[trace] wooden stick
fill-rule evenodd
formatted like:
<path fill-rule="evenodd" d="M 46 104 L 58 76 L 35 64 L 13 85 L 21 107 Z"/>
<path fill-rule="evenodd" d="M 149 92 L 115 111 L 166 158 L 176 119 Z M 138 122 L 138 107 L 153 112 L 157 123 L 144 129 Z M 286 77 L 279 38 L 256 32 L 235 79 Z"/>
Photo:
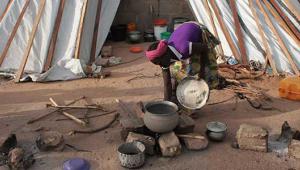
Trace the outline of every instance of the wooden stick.
<path fill-rule="evenodd" d="M 269 62 L 271 67 L 274 75 L 278 76 L 279 74 L 277 70 L 276 65 L 272 57 L 271 51 L 268 44 L 265 33 L 264 32 L 261 22 L 259 20 L 258 14 L 257 14 L 252 0 L 249 0 L 249 5 L 253 15 L 255 21 L 257 26 L 258 26 L 259 33 L 262 39 L 263 45 L 265 49 L 266 53 L 266 58 L 267 58 L 266 62 L 267 64 L 269 60 Z"/>
<path fill-rule="evenodd" d="M 225 36 L 233 53 L 234 57 L 239 61 L 241 61 L 241 58 L 238 50 L 234 43 L 234 42 L 222 18 L 221 12 L 220 11 L 218 7 L 215 2 L 215 0 L 211 0 L 210 2 L 218 21 Z"/>
<path fill-rule="evenodd" d="M 81 41 L 83 34 L 82 35 L 84 24 L 86 14 L 86 10 L 88 5 L 88 0 L 84 0 L 83 2 L 83 6 L 82 8 L 80 21 L 77 35 L 76 47 L 75 52 L 75 59 L 79 59 L 81 45 Z"/>
<path fill-rule="evenodd" d="M 60 111 L 63 109 L 55 109 L 55 110 L 48 113 L 42 115 L 36 118 L 32 119 L 27 122 L 27 124 L 31 124 L 44 118 L 48 116 L 53 113 L 58 112 L 56 111 Z M 85 96 L 82 96 L 66 104 L 67 106 L 70 105 L 74 104 L 75 103 L 80 100 L 85 98 Z"/>
<path fill-rule="evenodd" d="M 86 126 L 86 122 L 83 121 L 79 119 L 71 114 L 64 111 L 60 112 L 65 116 L 69 118 L 79 124 L 83 126 Z M 58 104 L 52 99 L 54 98 L 49 98 L 49 99 L 53 105 L 58 106 Z"/>
<path fill-rule="evenodd" d="M 100 20 L 101 14 L 102 0 L 98 0 L 97 9 L 95 21 L 94 30 L 92 44 L 91 51 L 90 60 L 90 64 L 91 64 L 95 61 L 96 57 L 96 50 L 98 37 L 98 33 Z"/>
<path fill-rule="evenodd" d="M 3 51 L 0 57 L 0 66 L 1 66 L 8 52 L 10 46 L 16 34 L 21 22 L 22 22 L 24 15 L 29 5 L 30 1 L 31 0 L 26 0 L 26 1 L 17 20 L 15 25 L 14 26 L 12 31 L 8 39 L 8 41 L 5 46 Z"/>
<path fill-rule="evenodd" d="M 58 11 L 56 18 L 56 19 L 53 31 L 47 56 L 45 66 L 44 64 L 43 72 L 44 72 L 48 71 L 51 66 L 51 65 L 53 58 L 55 50 L 57 39 L 60 27 L 63 14 L 65 5 L 65 0 L 60 0 L 60 3 Z"/>
<path fill-rule="evenodd" d="M 181 134 L 177 134 L 175 135 L 181 138 L 187 138 L 200 139 L 204 140 L 205 138 L 205 137 L 198 135 L 193 135 Z"/>
<path fill-rule="evenodd" d="M 113 111 L 108 112 L 95 115 L 88 116 L 82 117 L 78 117 L 78 119 L 82 119 L 83 120 L 93 118 L 99 117 L 114 113 L 117 111 L 115 110 Z M 56 121 L 61 121 L 70 120 L 67 118 L 63 118 L 59 119 L 54 120 Z"/>
<path fill-rule="evenodd" d="M 293 23 L 291 21 L 287 16 L 281 9 L 275 0 L 269 0 L 269 1 L 275 9 L 279 14 L 279 15 L 284 21 L 288 27 L 293 33 L 297 38 L 299 41 L 300 39 L 300 33 Z"/>
<path fill-rule="evenodd" d="M 215 36 L 220 40 L 217 30 L 214 20 L 212 12 L 209 6 L 208 0 L 204 0 L 204 6 L 206 9 L 209 15 L 210 21 L 213 27 L 213 31 Z M 219 47 L 221 54 L 224 55 L 224 51 L 221 44 L 220 43 Z"/>
<path fill-rule="evenodd" d="M 245 44 L 244 36 L 242 32 L 241 25 L 239 21 L 238 14 L 238 12 L 235 0 L 229 0 L 229 4 L 232 11 L 233 16 L 234 20 L 235 28 L 235 34 L 237 35 L 239 47 L 240 49 L 242 61 L 242 65 L 243 64 L 247 65 L 248 63 L 248 59 Z"/>
<path fill-rule="evenodd" d="M 112 120 L 111 120 L 106 124 L 105 125 L 98 128 L 86 130 L 74 130 L 68 133 L 68 134 L 72 135 L 80 133 L 81 134 L 89 134 L 99 132 L 105 129 L 106 129 L 111 126 L 114 122 L 118 118 L 119 114 L 115 114 Z"/>
<path fill-rule="evenodd" d="M 46 1 L 47 0 L 40 0 L 40 4 L 39 4 L 37 16 L 36 15 L 35 20 L 33 24 L 32 32 L 31 32 L 29 40 L 27 44 L 23 58 L 18 71 L 16 75 L 15 82 L 19 82 L 23 75 L 26 64 L 32 47 L 33 43 L 38 27 L 39 23 L 43 13 L 45 7 Z"/>
<path fill-rule="evenodd" d="M 5 9 L 0 17 L 0 24 L 2 20 L 8 11 L 8 10 L 12 4 L 12 2 L 15 0 L 9 0 L 9 2 L 7 4 Z"/>
<path fill-rule="evenodd" d="M 294 33 L 289 27 L 286 22 L 282 19 L 282 14 L 279 14 L 268 1 L 264 0 L 263 1 L 267 8 L 273 16 L 275 19 L 279 24 L 290 36 L 294 41 L 300 43 L 299 39 L 295 33 L 294 35 Z"/>
<path fill-rule="evenodd" d="M 260 1 L 261 0 L 256 0 L 258 6 L 260 10 L 263 14 L 265 18 L 268 25 L 276 37 L 280 47 L 281 47 L 282 50 L 285 55 L 289 61 L 296 75 L 300 75 L 300 73 L 297 67 L 292 58 L 291 54 L 288 50 L 286 46 L 280 36 L 272 22 L 269 16 L 265 10 L 264 9 Z"/>
<path fill-rule="evenodd" d="M 66 109 L 64 108 L 71 109 L 102 109 L 96 106 L 63 106 L 57 105 L 59 106 L 53 105 L 48 105 L 48 106 L 57 108 Z"/>

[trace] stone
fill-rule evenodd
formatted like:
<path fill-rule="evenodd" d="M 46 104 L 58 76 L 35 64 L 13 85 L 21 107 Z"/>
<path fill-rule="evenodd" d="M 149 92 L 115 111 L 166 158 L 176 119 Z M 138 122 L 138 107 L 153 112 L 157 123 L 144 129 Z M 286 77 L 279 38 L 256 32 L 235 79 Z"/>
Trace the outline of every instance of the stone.
<path fill-rule="evenodd" d="M 118 100 L 119 107 L 118 109 L 118 113 L 120 113 L 121 117 L 120 122 L 122 129 L 120 134 L 122 139 L 125 140 L 130 132 L 135 132 L 142 133 L 144 129 L 144 124 L 143 119 L 138 116 L 137 110 L 134 109 L 134 106 L 136 106 L 136 104 L 125 102 Z"/>
<path fill-rule="evenodd" d="M 24 149 L 20 148 L 16 148 L 14 149 L 9 152 L 8 159 L 8 167 L 9 165 L 10 169 L 17 170 L 21 169 L 25 169 L 24 167 L 24 163 L 25 153 Z"/>
<path fill-rule="evenodd" d="M 15 148 L 9 152 L 8 157 L 7 164 L 9 168 L 9 169 L 14 170 L 19 170 L 28 169 L 34 164 L 35 160 L 33 154 L 29 152 L 27 154 L 23 148 Z"/>
<path fill-rule="evenodd" d="M 64 148 L 65 144 L 63 136 L 60 132 L 56 131 L 46 131 L 48 132 L 44 132 L 38 135 L 36 139 L 36 145 L 39 149 L 41 151 L 62 151 Z"/>
<path fill-rule="evenodd" d="M 176 127 L 174 131 L 178 134 L 192 133 L 194 130 L 195 125 L 195 121 L 189 116 L 185 114 L 181 114 L 179 118 L 179 122 L 177 127 Z"/>
<path fill-rule="evenodd" d="M 102 57 L 107 58 L 107 57 L 111 57 L 113 54 L 113 50 L 112 46 L 103 46 L 101 52 Z"/>
<path fill-rule="evenodd" d="M 262 128 L 262 127 L 245 124 L 242 124 L 237 132 L 236 137 L 237 142 L 240 149 L 256 151 L 263 152 L 267 152 L 268 150 L 268 131 Z"/>
<path fill-rule="evenodd" d="M 170 133 L 163 134 L 159 137 L 158 144 L 159 142 L 160 149 L 162 153 L 162 156 L 169 157 L 173 157 L 179 155 L 180 155 L 181 151 L 181 145 L 178 138 L 175 134 L 174 132 L 168 132 Z"/>
<path fill-rule="evenodd" d="M 144 130 L 144 124 L 139 121 L 138 121 L 135 119 L 126 118 L 122 118 L 121 117 L 120 122 L 122 128 L 120 132 L 121 138 L 124 140 L 126 140 L 127 136 L 128 136 L 129 132 L 133 132 L 142 133 Z"/>
<path fill-rule="evenodd" d="M 154 155 L 154 153 L 155 139 L 153 137 L 144 135 L 142 134 L 135 133 L 133 132 L 129 132 L 129 133 L 127 137 L 126 142 L 130 142 L 137 141 L 141 142 L 145 145 L 146 149 L 145 151 L 147 153 L 145 154 Z"/>
<path fill-rule="evenodd" d="M 100 58 L 96 60 L 95 63 L 96 66 L 100 66 L 107 67 L 109 64 L 109 59 L 105 58 Z"/>
<path fill-rule="evenodd" d="M 198 134 L 195 136 L 202 137 L 204 138 L 202 139 L 196 138 L 192 138 L 186 137 L 182 138 L 185 145 L 188 150 L 195 150 L 197 151 L 206 149 L 208 146 L 208 141 L 205 137 Z M 194 134 L 186 134 L 189 135 L 196 135 Z"/>
<path fill-rule="evenodd" d="M 289 156 L 293 157 L 297 159 L 300 159 L 300 141 L 296 140 L 292 140 L 291 143 L 288 148 L 288 152 Z"/>

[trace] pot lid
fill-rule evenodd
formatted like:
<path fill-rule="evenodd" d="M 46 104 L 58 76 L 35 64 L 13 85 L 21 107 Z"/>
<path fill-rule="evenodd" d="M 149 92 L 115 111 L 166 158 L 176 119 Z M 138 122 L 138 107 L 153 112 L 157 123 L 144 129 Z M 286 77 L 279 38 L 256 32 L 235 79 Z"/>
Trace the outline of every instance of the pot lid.
<path fill-rule="evenodd" d="M 155 19 L 154 21 L 154 25 L 159 26 L 163 26 L 167 25 L 167 20 L 165 19 Z"/>
<path fill-rule="evenodd" d="M 179 102 L 185 108 L 194 110 L 202 108 L 206 103 L 208 99 L 209 95 L 209 88 L 207 84 L 204 80 L 197 80 L 196 78 L 192 77 L 186 77 L 181 81 L 177 87 L 176 91 L 176 95 Z"/>

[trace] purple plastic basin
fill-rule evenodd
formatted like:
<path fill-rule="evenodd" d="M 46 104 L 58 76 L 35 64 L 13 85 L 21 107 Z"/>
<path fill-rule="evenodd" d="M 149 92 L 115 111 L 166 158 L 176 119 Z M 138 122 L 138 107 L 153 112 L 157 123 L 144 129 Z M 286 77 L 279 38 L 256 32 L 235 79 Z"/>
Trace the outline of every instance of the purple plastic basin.
<path fill-rule="evenodd" d="M 63 170 L 90 170 L 90 164 L 88 163 L 89 162 L 81 158 L 74 158 L 69 160 L 68 160 L 64 162 L 63 166 Z"/>

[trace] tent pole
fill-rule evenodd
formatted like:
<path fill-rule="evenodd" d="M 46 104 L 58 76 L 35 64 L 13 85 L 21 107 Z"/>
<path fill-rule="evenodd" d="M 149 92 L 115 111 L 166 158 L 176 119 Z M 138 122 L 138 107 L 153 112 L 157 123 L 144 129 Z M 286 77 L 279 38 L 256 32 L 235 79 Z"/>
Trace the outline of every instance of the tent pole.
<path fill-rule="evenodd" d="M 26 0 L 26 1 L 17 20 L 15 25 L 14 26 L 12 31 L 5 46 L 3 51 L 0 57 L 0 66 L 1 66 L 8 52 L 10 46 L 14 38 L 21 23 L 25 13 L 29 5 L 30 1 L 31 0 Z"/>
<path fill-rule="evenodd" d="M 91 51 L 90 59 L 89 63 L 90 65 L 95 61 L 96 57 L 96 51 L 98 36 L 99 26 L 101 14 L 102 0 L 98 0 L 96 16 L 95 21 L 93 36 Z"/>
<path fill-rule="evenodd" d="M 274 34 L 278 42 L 280 47 L 285 55 L 289 61 L 291 65 L 291 66 L 294 71 L 296 75 L 300 75 L 300 73 L 296 65 L 293 60 L 291 55 L 283 41 L 280 36 L 272 22 L 269 16 L 265 10 L 264 9 L 260 1 L 261 0 L 256 0 L 258 6 L 260 10 L 263 14 L 266 20 L 267 24 L 270 28 Z"/>
<path fill-rule="evenodd" d="M 298 21 L 300 20 L 300 11 L 297 10 L 291 2 L 291 0 L 286 0 L 283 2 L 285 2 L 287 7 L 292 11 L 293 11 L 295 16 L 296 16 Z M 299 0 L 298 3 L 300 3 Z"/>
<path fill-rule="evenodd" d="M 58 11 L 56 18 L 54 27 L 53 32 L 51 38 L 50 45 L 49 47 L 47 56 L 45 66 L 44 64 L 43 72 L 44 72 L 48 71 L 51 66 L 51 65 L 53 58 L 55 50 L 58 34 L 60 28 L 62 17 L 64 10 L 65 4 L 65 0 L 60 0 L 60 3 Z"/>
<path fill-rule="evenodd" d="M 9 1 L 6 6 L 4 11 L 0 17 L 0 23 L 4 17 L 8 11 L 8 10 L 12 4 L 14 0 L 9 0 Z"/>
<path fill-rule="evenodd" d="M 278 13 L 281 20 L 282 21 L 286 24 L 284 25 L 287 26 L 291 32 L 292 32 L 295 37 L 296 35 L 298 42 L 300 39 L 300 32 L 298 30 L 291 21 L 285 14 L 278 5 L 277 2 L 273 0 L 269 0 L 269 3 L 271 3 L 271 4 L 277 12 Z M 264 4 L 268 4 L 268 2 L 267 1 L 263 1 L 266 3 Z"/>
<path fill-rule="evenodd" d="M 42 16 L 43 12 L 45 8 L 46 0 L 40 0 L 40 4 L 39 4 L 37 16 L 35 18 L 33 26 L 28 43 L 26 48 L 25 51 L 23 58 L 18 71 L 16 75 L 15 82 L 19 82 L 21 78 L 23 75 L 26 64 L 32 47 L 33 43 L 38 27 L 40 20 Z"/>
<path fill-rule="evenodd" d="M 278 6 L 280 6 L 286 11 L 287 11 L 288 14 L 299 24 L 300 23 L 299 19 L 297 19 L 296 15 L 290 10 L 292 9 L 290 9 L 285 5 L 287 4 L 285 4 L 281 1 L 280 0 L 276 2 L 280 5 Z M 300 4 L 300 1 L 299 2 Z"/>
<path fill-rule="evenodd" d="M 249 5 L 255 21 L 257 26 L 258 26 L 259 33 L 262 39 L 263 44 L 265 48 L 266 54 L 266 62 L 265 66 L 267 66 L 268 61 L 269 62 L 272 69 L 274 75 L 277 76 L 279 75 L 277 70 L 276 65 L 272 57 L 271 51 L 268 44 L 265 33 L 264 32 L 261 22 L 259 20 L 258 14 L 256 12 L 255 8 L 253 4 L 253 0 L 249 0 Z"/>
<path fill-rule="evenodd" d="M 241 56 L 240 58 L 239 52 L 236 46 L 235 45 L 233 40 L 232 37 L 231 37 L 229 32 L 221 16 L 221 12 L 219 11 L 218 7 L 215 2 L 215 0 L 211 0 L 210 2 L 218 21 L 225 36 L 233 53 L 234 57 L 239 61 L 241 61 Z"/>
<path fill-rule="evenodd" d="M 247 65 L 248 65 L 248 59 L 245 45 L 244 40 L 244 36 L 241 29 L 241 25 L 239 21 L 237 8 L 235 0 L 229 0 L 229 4 L 232 11 L 233 16 L 234 20 L 235 28 L 235 34 L 236 34 L 238 38 L 238 42 L 240 49 L 242 61 L 242 64 Z"/>
<path fill-rule="evenodd" d="M 270 3 L 269 3 L 265 1 L 264 2 L 264 3 L 266 7 L 271 14 L 279 24 L 284 30 L 284 31 L 288 33 L 292 39 L 296 42 L 299 42 L 298 38 L 294 35 L 294 34 L 288 27 L 281 17 L 279 15 L 277 12 L 277 11 L 274 10 Z"/>
<path fill-rule="evenodd" d="M 88 0 L 84 0 L 82 9 L 81 14 L 80 22 L 78 31 L 77 36 L 76 46 L 75 53 L 75 59 L 79 59 L 81 45 L 81 41 L 83 34 L 82 35 L 84 24 L 85 18 L 88 4 Z"/>
<path fill-rule="evenodd" d="M 204 0 L 204 6 L 206 9 L 209 15 L 210 21 L 213 27 L 213 30 L 216 37 L 220 40 L 219 37 L 216 27 L 213 16 L 212 12 L 209 6 L 208 0 Z M 219 49 L 221 53 L 221 55 L 225 56 L 224 55 L 224 51 L 221 44 L 219 45 Z"/>

